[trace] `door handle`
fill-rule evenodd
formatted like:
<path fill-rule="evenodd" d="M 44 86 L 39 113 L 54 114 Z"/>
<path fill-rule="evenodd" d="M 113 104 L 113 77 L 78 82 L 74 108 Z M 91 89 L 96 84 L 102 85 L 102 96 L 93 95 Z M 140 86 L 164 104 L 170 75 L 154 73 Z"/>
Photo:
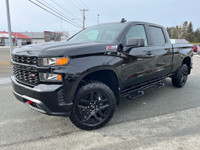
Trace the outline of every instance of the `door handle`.
<path fill-rule="evenodd" d="M 148 55 L 149 55 L 149 56 L 153 54 L 151 53 L 153 52 L 149 51 L 145 54 Z"/>

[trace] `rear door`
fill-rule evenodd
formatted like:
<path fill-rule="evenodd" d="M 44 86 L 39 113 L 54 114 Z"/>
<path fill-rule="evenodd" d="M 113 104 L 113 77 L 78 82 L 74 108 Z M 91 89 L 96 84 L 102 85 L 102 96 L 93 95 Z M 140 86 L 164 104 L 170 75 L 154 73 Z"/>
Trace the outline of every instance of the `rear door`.
<path fill-rule="evenodd" d="M 155 59 L 155 71 L 154 78 L 159 78 L 165 76 L 169 74 L 172 68 L 172 52 L 173 52 L 171 43 L 169 40 L 168 33 L 167 35 L 166 30 L 161 27 L 157 26 L 153 26 L 149 25 L 148 28 L 148 32 L 150 33 L 149 50 L 152 51 L 153 54 Z"/>

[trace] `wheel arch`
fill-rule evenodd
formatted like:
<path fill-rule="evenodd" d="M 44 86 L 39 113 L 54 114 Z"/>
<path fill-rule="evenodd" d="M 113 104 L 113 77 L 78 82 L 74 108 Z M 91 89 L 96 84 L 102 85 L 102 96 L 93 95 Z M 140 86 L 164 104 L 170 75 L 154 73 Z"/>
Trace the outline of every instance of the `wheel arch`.
<path fill-rule="evenodd" d="M 116 98 L 117 104 L 119 104 L 120 91 L 121 83 L 120 78 L 119 78 L 117 70 L 115 70 L 112 68 L 103 68 L 105 69 L 100 68 L 96 68 L 92 71 L 87 70 L 85 74 L 84 72 L 79 79 L 79 82 L 77 86 L 76 91 L 86 82 L 94 80 L 102 82 L 108 86 L 113 92 Z"/>
<path fill-rule="evenodd" d="M 182 62 L 182 64 L 186 64 L 188 66 L 189 70 L 188 74 L 192 73 L 191 72 L 191 68 L 192 64 L 191 65 L 192 61 L 191 63 L 191 58 L 188 56 L 184 58 Z"/>

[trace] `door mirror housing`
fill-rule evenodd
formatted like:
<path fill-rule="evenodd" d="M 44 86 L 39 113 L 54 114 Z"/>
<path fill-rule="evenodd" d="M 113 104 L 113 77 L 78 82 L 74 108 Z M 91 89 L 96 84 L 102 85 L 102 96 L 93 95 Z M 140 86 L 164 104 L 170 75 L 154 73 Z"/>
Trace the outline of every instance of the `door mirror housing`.
<path fill-rule="evenodd" d="M 138 47 L 144 47 L 145 46 L 144 41 L 144 39 L 142 38 L 129 38 L 131 39 L 127 39 L 126 43 L 126 47 L 131 47 L 129 48 Z"/>

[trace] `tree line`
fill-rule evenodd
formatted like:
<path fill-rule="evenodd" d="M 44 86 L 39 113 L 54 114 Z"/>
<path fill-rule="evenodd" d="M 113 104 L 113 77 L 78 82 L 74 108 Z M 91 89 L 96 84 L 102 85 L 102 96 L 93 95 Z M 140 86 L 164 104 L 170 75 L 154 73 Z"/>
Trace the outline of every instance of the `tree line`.
<path fill-rule="evenodd" d="M 173 27 L 167 27 L 167 30 L 171 39 L 185 39 L 190 42 L 193 43 L 200 43 L 200 28 L 199 28 L 195 31 L 193 30 L 193 26 L 192 22 L 185 21 L 182 25 Z"/>

